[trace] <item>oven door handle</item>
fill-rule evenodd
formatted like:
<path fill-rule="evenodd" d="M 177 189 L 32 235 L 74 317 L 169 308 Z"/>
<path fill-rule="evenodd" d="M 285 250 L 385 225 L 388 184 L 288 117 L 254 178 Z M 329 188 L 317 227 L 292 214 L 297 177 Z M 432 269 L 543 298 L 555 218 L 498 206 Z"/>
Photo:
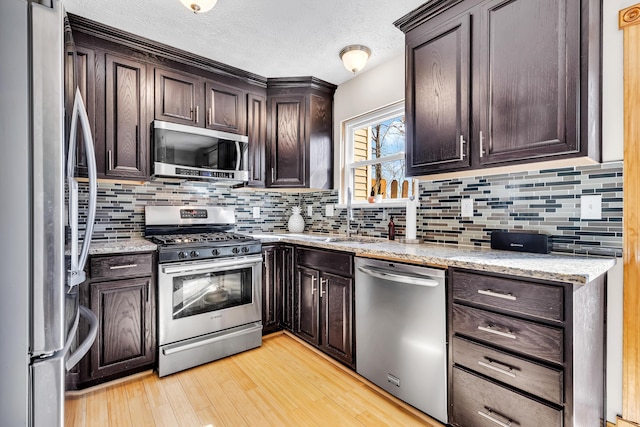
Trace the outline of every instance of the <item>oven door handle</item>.
<path fill-rule="evenodd" d="M 168 274 L 185 273 L 196 272 L 206 270 L 210 270 L 228 267 L 242 267 L 257 263 L 262 262 L 262 256 L 258 254 L 258 256 L 238 258 L 232 258 L 228 260 L 218 260 L 211 262 L 202 262 L 176 265 L 174 264 L 162 266 L 162 274 Z"/>
<path fill-rule="evenodd" d="M 185 344 L 179 343 L 177 345 L 169 346 L 161 350 L 164 355 L 169 355 L 214 343 L 218 341 L 225 340 L 230 338 L 255 332 L 263 329 L 262 324 L 260 323 L 253 323 L 232 332 L 226 332 L 218 333 L 214 336 L 204 339 L 199 339 L 197 338 Z"/>

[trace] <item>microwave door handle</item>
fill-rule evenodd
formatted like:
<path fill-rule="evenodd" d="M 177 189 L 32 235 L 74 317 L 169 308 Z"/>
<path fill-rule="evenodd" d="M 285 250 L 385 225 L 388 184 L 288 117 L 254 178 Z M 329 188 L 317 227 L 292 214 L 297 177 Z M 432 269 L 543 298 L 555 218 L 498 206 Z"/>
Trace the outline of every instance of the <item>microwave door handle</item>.
<path fill-rule="evenodd" d="M 239 171 L 241 167 L 242 159 L 242 153 L 239 141 L 235 141 L 237 156 L 236 167 L 236 171 Z"/>

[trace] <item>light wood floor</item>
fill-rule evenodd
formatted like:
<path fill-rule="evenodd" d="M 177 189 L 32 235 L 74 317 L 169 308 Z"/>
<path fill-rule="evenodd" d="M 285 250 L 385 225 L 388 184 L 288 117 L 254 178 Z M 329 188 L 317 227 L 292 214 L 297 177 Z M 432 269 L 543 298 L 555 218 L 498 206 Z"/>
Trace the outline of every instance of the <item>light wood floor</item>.
<path fill-rule="evenodd" d="M 442 427 L 442 425 L 401 403 L 367 381 L 330 361 L 289 335 L 275 334 L 264 338 L 262 347 L 162 378 L 153 373 L 134 380 L 101 388 L 76 397 L 67 396 L 65 407 L 65 427 L 187 426 L 191 427 L 244 426 L 418 426 Z"/>

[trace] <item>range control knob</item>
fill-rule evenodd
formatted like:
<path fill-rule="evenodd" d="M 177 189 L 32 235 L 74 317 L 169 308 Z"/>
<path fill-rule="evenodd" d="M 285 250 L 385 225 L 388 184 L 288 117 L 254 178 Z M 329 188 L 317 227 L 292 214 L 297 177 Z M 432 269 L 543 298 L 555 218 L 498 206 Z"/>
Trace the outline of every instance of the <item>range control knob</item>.
<path fill-rule="evenodd" d="M 187 258 L 189 254 L 186 251 L 182 251 L 178 253 L 178 257 L 181 259 Z"/>
<path fill-rule="evenodd" d="M 234 247 L 232 250 L 232 251 L 234 254 L 238 254 L 239 253 L 239 249 L 238 247 Z"/>
<path fill-rule="evenodd" d="M 200 256 L 198 255 L 200 255 L 198 251 L 193 250 L 193 251 L 190 252 L 190 256 L 193 258 L 196 258 Z"/>
<path fill-rule="evenodd" d="M 218 256 L 220 253 L 218 249 L 213 249 L 212 251 L 212 255 L 214 256 Z"/>
<path fill-rule="evenodd" d="M 242 246 L 242 252 L 245 253 L 249 252 L 249 247 L 244 246 L 243 248 Z"/>

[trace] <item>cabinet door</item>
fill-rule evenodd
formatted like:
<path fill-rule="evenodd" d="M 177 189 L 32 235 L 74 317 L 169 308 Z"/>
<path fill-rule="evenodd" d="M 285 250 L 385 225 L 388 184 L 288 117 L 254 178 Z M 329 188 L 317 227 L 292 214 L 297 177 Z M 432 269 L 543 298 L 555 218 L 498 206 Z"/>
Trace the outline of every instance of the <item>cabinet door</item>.
<path fill-rule="evenodd" d="M 411 176 L 459 168 L 469 166 L 470 108 L 470 16 L 466 14 L 434 30 L 426 32 L 420 29 L 407 36 L 407 79 L 406 94 L 407 128 L 406 143 L 407 175 Z"/>
<path fill-rule="evenodd" d="M 278 279 L 282 286 L 282 293 L 281 298 L 282 306 L 281 310 L 282 316 L 282 327 L 290 331 L 293 331 L 294 311 L 294 281 L 293 258 L 293 247 L 289 246 L 279 246 L 277 253 L 277 269 Z"/>
<path fill-rule="evenodd" d="M 479 87 L 479 122 L 482 135 L 478 140 L 481 145 L 480 162 L 485 165 L 515 160 L 524 160 L 578 152 L 580 148 L 578 138 L 577 93 L 580 77 L 580 0 L 494 0 L 482 6 L 480 14 L 479 37 L 475 45 L 479 54 L 478 77 Z"/>
<path fill-rule="evenodd" d="M 147 179 L 149 167 L 146 112 L 146 64 L 111 55 L 106 55 L 106 92 L 105 96 L 106 108 L 106 150 L 107 158 L 106 177 Z"/>
<path fill-rule="evenodd" d="M 294 333 L 304 339 L 315 345 L 320 345 L 319 322 L 319 301 L 318 292 L 320 273 L 316 270 L 307 268 L 298 265 L 297 270 L 296 291 L 297 309 Z"/>
<path fill-rule="evenodd" d="M 266 127 L 267 129 L 266 99 L 261 96 L 253 94 L 248 94 L 248 116 L 247 130 L 249 142 L 249 186 L 264 187 L 266 183 Z"/>
<path fill-rule="evenodd" d="M 334 275 L 327 273 L 323 273 L 320 279 L 320 292 L 322 312 L 322 329 L 321 334 L 322 338 L 321 349 L 325 352 L 349 365 L 354 366 L 352 343 L 352 292 L 353 284 L 352 279 Z"/>
<path fill-rule="evenodd" d="M 263 248 L 263 269 L 262 292 L 262 313 L 263 335 L 273 332 L 279 329 L 280 317 L 280 311 L 281 289 L 278 274 L 278 260 L 277 258 L 278 246 L 267 246 Z"/>
<path fill-rule="evenodd" d="M 155 80 L 154 84 L 155 92 L 155 119 L 176 123 L 197 126 L 202 125 L 204 119 L 200 114 L 204 114 L 203 106 L 203 81 L 198 77 L 156 68 L 155 71 Z"/>
<path fill-rule="evenodd" d="M 155 357 L 155 344 L 153 326 L 152 302 L 154 298 L 150 277 L 128 279 L 90 284 L 90 307 L 99 320 L 98 334 L 90 352 L 90 379 L 92 380 L 139 367 L 153 364 Z"/>
<path fill-rule="evenodd" d="M 241 90 L 210 81 L 206 81 L 205 88 L 206 97 L 205 101 L 206 115 L 206 127 L 212 129 L 241 134 L 245 134 L 246 122 L 246 115 L 244 98 L 244 94 Z"/>
<path fill-rule="evenodd" d="M 306 148 L 305 125 L 306 110 L 305 97 L 301 96 L 292 96 L 272 97 L 269 102 L 269 107 L 271 114 L 271 137 L 269 157 L 269 165 L 271 169 L 267 174 L 267 185 L 273 187 L 304 187 L 306 183 Z"/>

